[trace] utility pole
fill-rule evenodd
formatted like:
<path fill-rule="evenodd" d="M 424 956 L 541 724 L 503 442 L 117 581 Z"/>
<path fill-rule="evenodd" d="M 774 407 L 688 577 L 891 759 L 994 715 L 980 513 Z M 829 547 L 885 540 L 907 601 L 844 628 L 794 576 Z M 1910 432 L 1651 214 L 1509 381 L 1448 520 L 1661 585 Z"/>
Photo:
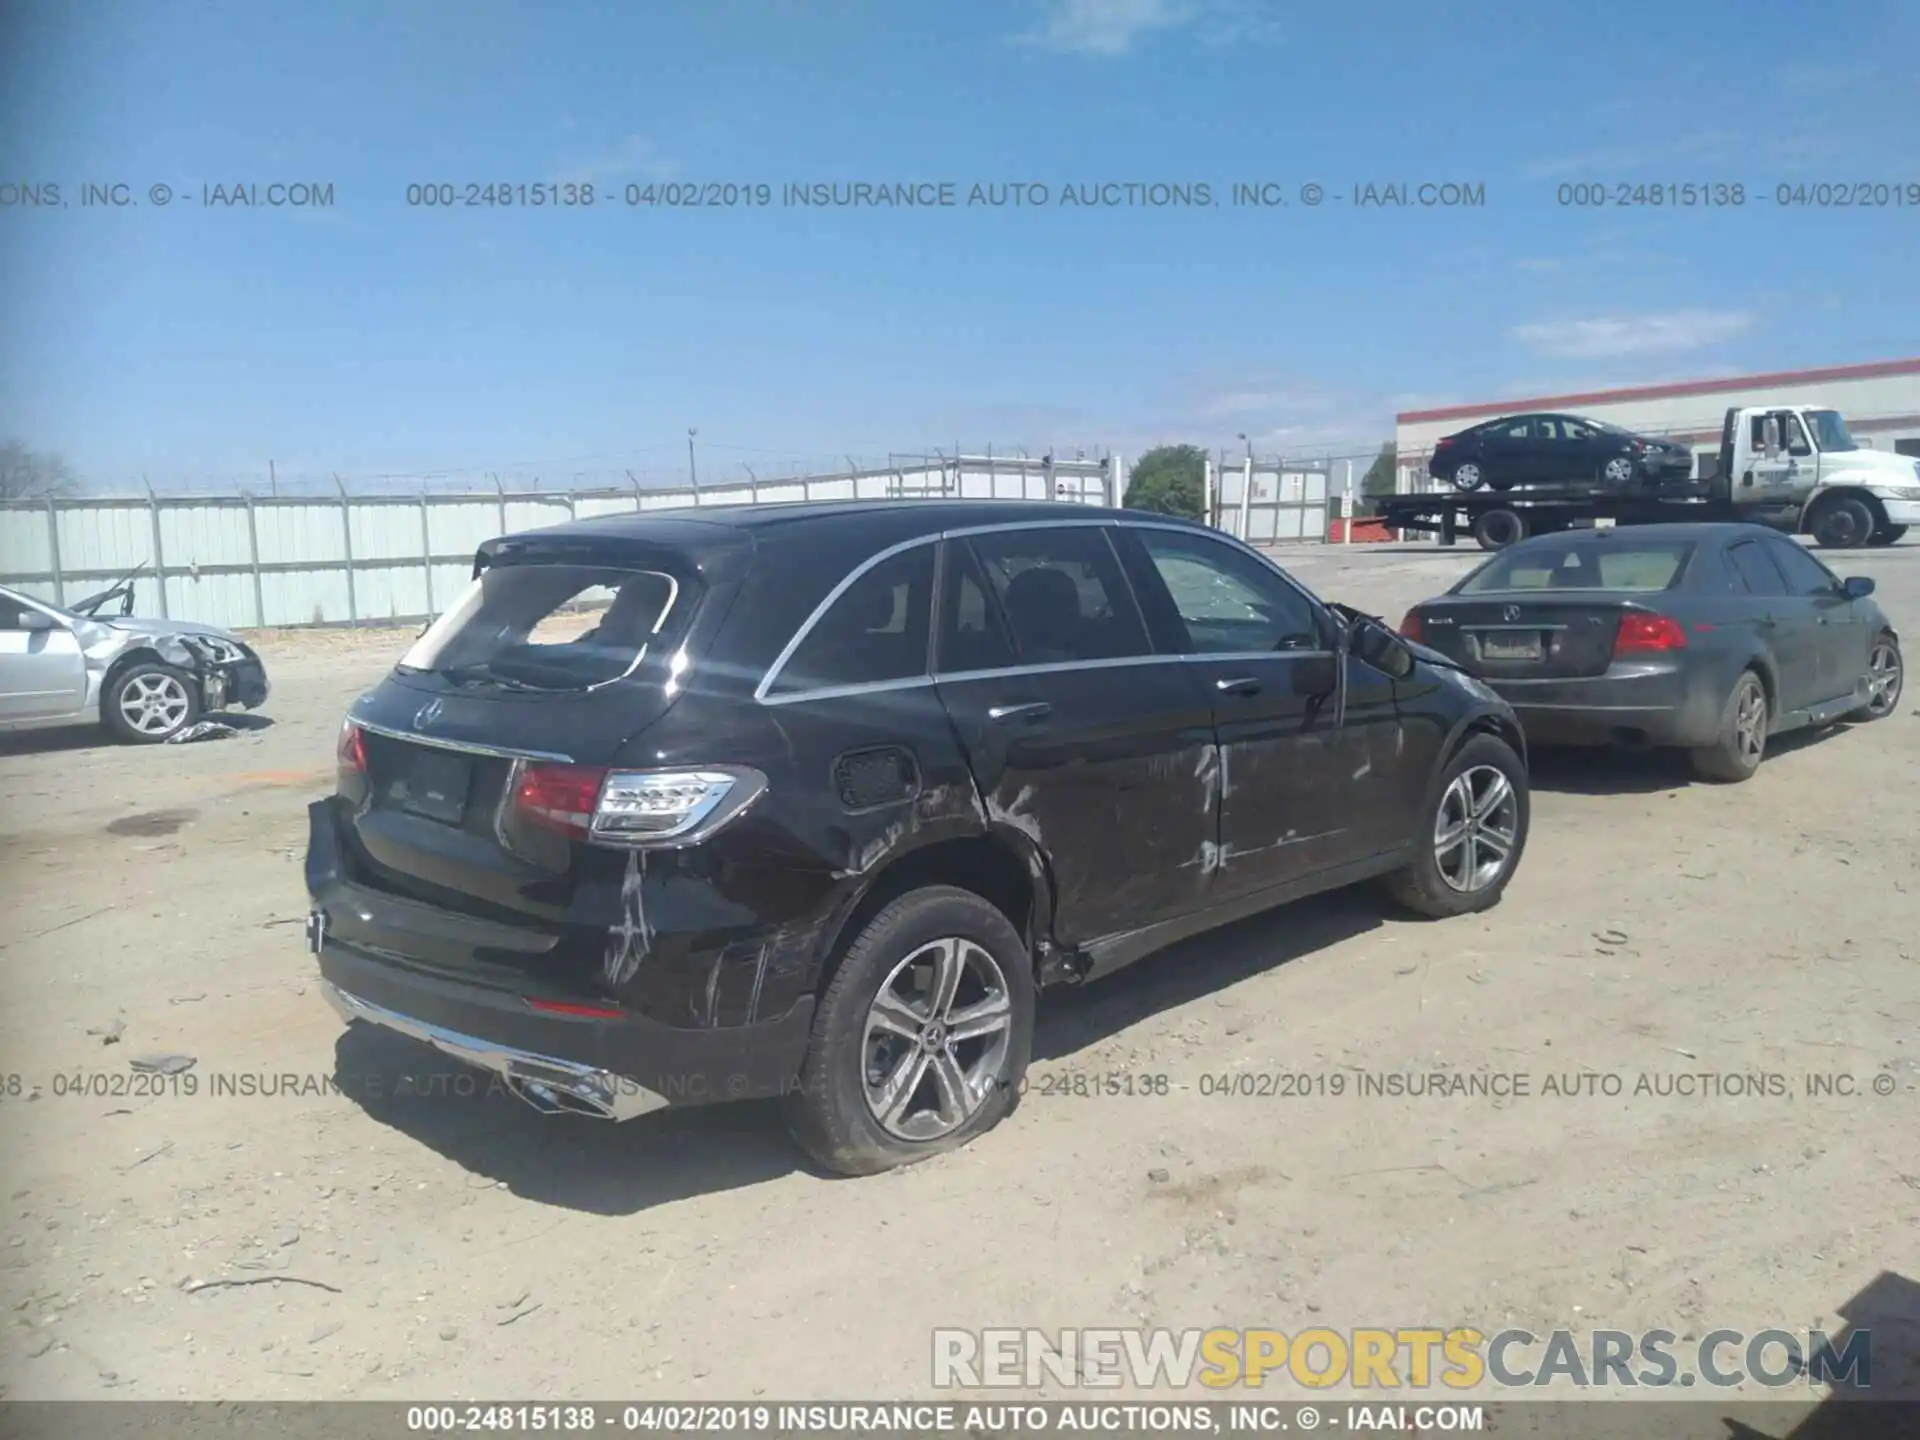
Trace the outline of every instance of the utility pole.
<path fill-rule="evenodd" d="M 270 479 L 270 488 L 272 496 L 277 499 L 277 472 L 275 467 L 275 463 L 270 457 L 269 461 Z"/>
<path fill-rule="evenodd" d="M 695 438 L 698 429 L 690 427 L 687 432 L 688 442 L 690 483 L 697 495 L 699 490 L 695 452 Z"/>

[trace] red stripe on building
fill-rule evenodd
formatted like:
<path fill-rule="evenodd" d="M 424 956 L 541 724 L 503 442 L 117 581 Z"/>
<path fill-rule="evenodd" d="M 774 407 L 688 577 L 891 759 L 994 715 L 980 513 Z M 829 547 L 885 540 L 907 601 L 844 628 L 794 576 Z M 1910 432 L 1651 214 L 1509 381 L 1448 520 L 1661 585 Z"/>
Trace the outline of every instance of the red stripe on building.
<path fill-rule="evenodd" d="M 1776 372 L 1680 383 L 1462 405 L 1397 413 L 1396 423 L 1404 425 L 1502 413 L 1565 410 L 1585 405 L 1628 402 L 1719 393 L 1726 391 L 1920 374 L 1920 358 L 1915 358 L 1814 369 Z"/>

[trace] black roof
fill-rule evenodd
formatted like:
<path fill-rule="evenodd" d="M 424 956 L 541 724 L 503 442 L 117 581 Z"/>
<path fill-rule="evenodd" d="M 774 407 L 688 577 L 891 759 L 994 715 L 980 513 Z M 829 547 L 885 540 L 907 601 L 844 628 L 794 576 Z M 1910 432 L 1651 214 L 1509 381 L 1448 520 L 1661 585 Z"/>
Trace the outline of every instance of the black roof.
<path fill-rule="evenodd" d="M 1067 520 L 1090 524 L 1126 518 L 1197 524 L 1175 518 L 1068 501 L 904 498 L 892 499 L 813 501 L 667 508 L 620 513 L 563 523 L 538 532 L 546 536 L 619 537 L 699 543 L 703 530 L 708 541 L 721 541 L 727 531 L 771 538 L 829 524 L 842 537 L 863 532 L 888 542 L 957 528 Z"/>

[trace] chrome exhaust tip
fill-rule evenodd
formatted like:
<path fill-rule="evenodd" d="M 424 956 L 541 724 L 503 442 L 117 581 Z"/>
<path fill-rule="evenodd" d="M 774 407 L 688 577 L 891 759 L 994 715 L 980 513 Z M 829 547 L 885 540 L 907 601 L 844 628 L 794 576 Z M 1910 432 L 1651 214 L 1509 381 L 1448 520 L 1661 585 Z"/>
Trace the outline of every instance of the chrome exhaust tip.
<path fill-rule="evenodd" d="M 601 1094 L 601 1088 L 585 1077 L 530 1073 L 527 1067 L 512 1064 L 504 1077 L 508 1088 L 517 1096 L 535 1109 L 546 1115 L 577 1114 L 610 1121 L 617 1117 L 611 1099 Z"/>
<path fill-rule="evenodd" d="M 349 1023 L 363 1023 L 387 1029 L 425 1043 L 461 1061 L 500 1076 L 513 1094 L 544 1114 L 579 1114 L 620 1123 L 668 1107 L 667 1097 L 618 1074 L 575 1062 L 529 1052 L 447 1029 L 368 1002 L 329 983 L 323 983 L 323 994 L 334 1010 Z"/>

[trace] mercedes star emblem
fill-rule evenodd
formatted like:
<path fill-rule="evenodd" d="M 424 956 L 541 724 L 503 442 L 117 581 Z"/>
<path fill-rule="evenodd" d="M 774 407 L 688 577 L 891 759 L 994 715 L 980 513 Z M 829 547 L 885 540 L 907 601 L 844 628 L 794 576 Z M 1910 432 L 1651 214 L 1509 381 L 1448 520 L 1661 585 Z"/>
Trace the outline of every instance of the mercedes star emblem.
<path fill-rule="evenodd" d="M 442 703 L 438 698 L 427 703 L 418 710 L 413 719 L 413 727 L 417 730 L 424 730 L 438 717 L 442 709 Z"/>

